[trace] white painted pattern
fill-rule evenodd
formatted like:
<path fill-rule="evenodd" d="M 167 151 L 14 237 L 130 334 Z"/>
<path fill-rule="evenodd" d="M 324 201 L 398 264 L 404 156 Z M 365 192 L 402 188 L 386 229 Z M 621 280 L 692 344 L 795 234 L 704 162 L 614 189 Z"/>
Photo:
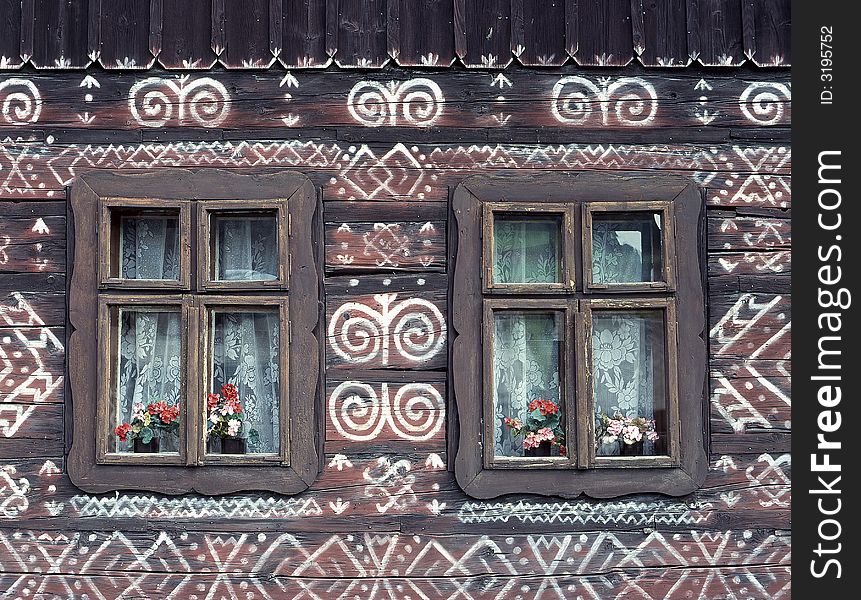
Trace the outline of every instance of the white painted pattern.
<path fill-rule="evenodd" d="M 70 500 L 71 508 L 78 517 L 166 519 L 190 519 L 235 518 L 284 519 L 318 516 L 323 515 L 323 510 L 313 497 L 296 498 L 267 496 L 249 497 L 238 496 L 220 497 L 193 496 L 189 495 L 175 498 L 126 493 L 114 496 L 75 495 Z"/>
<path fill-rule="evenodd" d="M 445 401 L 433 385 L 421 383 L 411 383 L 400 386 L 391 398 L 388 382 L 380 383 L 380 395 L 372 385 L 356 381 L 345 381 L 335 388 L 329 397 L 329 415 L 333 425 L 340 435 L 351 441 L 367 441 L 377 438 L 386 425 L 399 438 L 412 441 L 422 441 L 430 439 L 439 433 L 445 421 Z"/>
<path fill-rule="evenodd" d="M 549 502 L 519 500 L 514 502 L 484 501 L 467 501 L 460 506 L 457 516 L 463 524 L 494 523 L 529 524 L 569 524 L 606 526 L 610 525 L 647 526 L 656 523 L 675 526 L 694 525 L 705 522 L 707 515 L 683 502 L 664 500 L 657 501 Z"/>
<path fill-rule="evenodd" d="M 16 478 L 17 472 L 16 468 L 11 465 L 0 466 L 0 518 L 11 519 L 17 518 L 29 508 L 29 500 L 27 496 L 31 489 L 30 481 L 24 477 L 20 477 Z"/>
<path fill-rule="evenodd" d="M 753 82 L 742 93 L 739 98 L 739 106 L 743 115 L 747 120 L 756 125 L 773 125 L 782 121 L 785 111 L 785 105 L 791 101 L 791 83 L 787 84 L 776 82 Z"/>
<path fill-rule="evenodd" d="M 54 393 L 62 389 L 63 375 L 51 373 L 45 366 L 44 359 L 46 354 L 62 352 L 64 348 L 63 344 L 51 330 L 44 326 L 44 322 L 20 293 L 15 292 L 11 295 L 14 305 L 0 304 L 0 327 L 10 328 L 12 332 L 7 332 L 0 336 L 0 402 L 7 403 L 25 400 L 29 402 L 39 403 L 49 400 Z M 18 422 L 11 431 L 16 431 L 22 423 Z M 12 361 L 13 357 L 16 361 L 17 367 Z"/>
<path fill-rule="evenodd" d="M 402 82 L 391 81 L 387 83 L 372 81 L 360 81 L 353 86 L 347 98 L 347 107 L 352 117 L 360 124 L 371 127 L 403 125 L 421 127 L 431 127 L 443 113 L 444 99 L 442 91 L 437 83 L 428 78 L 415 78 Z"/>
<path fill-rule="evenodd" d="M 24 125 L 37 122 L 41 113 L 42 105 L 42 97 L 37 87 L 32 81 L 22 78 L 8 78 L 0 82 L 0 116 L 7 125 Z"/>
<path fill-rule="evenodd" d="M 657 93 L 653 85 L 644 79 L 636 77 L 599 78 L 598 84 L 583 76 L 567 76 L 560 79 L 552 89 L 551 112 L 555 119 L 563 124 L 582 125 L 605 125 L 616 124 L 624 126 L 645 126 L 653 122 L 657 114 L 658 106 Z M 593 114 L 596 105 L 600 112 L 600 121 L 594 123 Z"/>
<path fill-rule="evenodd" d="M 359 302 L 346 302 L 336 309 L 329 322 L 328 333 L 330 348 L 345 362 L 356 365 L 378 360 L 383 367 L 389 365 L 392 350 L 401 358 L 412 363 L 421 363 L 430 360 L 444 349 L 446 337 L 446 325 L 444 316 L 434 304 L 422 298 L 410 298 L 397 302 L 398 293 L 373 295 L 379 310 Z"/>
<path fill-rule="evenodd" d="M 394 460 L 385 456 L 379 458 L 376 463 L 366 468 L 363 472 L 363 478 L 367 484 L 364 491 L 365 496 L 371 498 L 379 498 L 383 500 L 375 504 L 378 513 L 401 512 L 418 503 L 418 499 L 412 487 L 416 480 L 415 476 L 410 472 L 412 467 L 410 461 L 405 459 Z"/>
<path fill-rule="evenodd" d="M 176 80 L 168 78 L 152 77 L 141 80 L 132 86 L 128 95 L 128 105 L 132 116 L 139 125 L 150 127 L 163 127 L 174 118 L 174 110 L 176 106 L 176 124 L 184 124 L 188 118 L 195 125 L 205 127 L 215 127 L 221 124 L 228 115 L 230 96 L 223 84 L 210 77 L 201 77 L 194 79 L 185 74 Z"/>

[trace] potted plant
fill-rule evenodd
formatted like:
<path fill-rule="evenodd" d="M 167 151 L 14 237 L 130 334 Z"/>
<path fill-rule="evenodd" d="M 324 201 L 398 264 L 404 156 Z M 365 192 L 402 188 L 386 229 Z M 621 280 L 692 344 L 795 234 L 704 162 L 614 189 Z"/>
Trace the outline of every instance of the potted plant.
<path fill-rule="evenodd" d="M 161 436 L 167 434 L 178 435 L 180 408 L 178 404 L 168 404 L 163 401 L 156 401 L 145 406 L 141 403 L 135 403 L 132 408 L 132 417 L 129 423 L 122 423 L 115 428 L 115 433 L 121 442 L 127 442 L 130 438 L 133 442 L 133 453 L 158 453 L 160 445 L 159 440 Z"/>
<path fill-rule="evenodd" d="M 514 437 L 523 436 L 523 451 L 525 457 L 540 457 L 551 456 L 552 446 L 558 446 L 560 455 L 566 456 L 565 438 L 561 425 L 561 416 L 559 405 L 549 400 L 537 399 L 530 402 L 525 423 L 520 419 L 507 417 L 503 418 L 503 424 L 510 429 Z"/>
<path fill-rule="evenodd" d="M 220 393 L 210 393 L 207 397 L 207 453 L 236 454 L 245 454 L 247 450 L 246 445 L 246 437 L 252 437 L 256 436 L 256 431 L 247 427 L 246 417 L 235 385 L 231 384 L 226 384 L 221 387 Z"/>
<path fill-rule="evenodd" d="M 612 417 L 602 413 L 597 415 L 596 421 L 596 438 L 599 450 L 598 455 L 608 456 L 612 455 L 633 456 L 643 456 L 644 440 L 656 442 L 660 437 L 655 428 L 655 421 L 640 416 L 626 417 L 616 412 Z"/>

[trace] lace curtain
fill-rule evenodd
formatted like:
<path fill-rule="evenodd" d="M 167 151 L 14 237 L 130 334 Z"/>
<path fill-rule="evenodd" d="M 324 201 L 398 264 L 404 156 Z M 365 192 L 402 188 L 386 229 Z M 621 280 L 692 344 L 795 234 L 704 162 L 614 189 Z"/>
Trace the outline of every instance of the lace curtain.
<path fill-rule="evenodd" d="M 218 391 L 225 382 L 235 385 L 246 414 L 246 425 L 247 449 L 249 453 L 276 453 L 280 451 L 279 407 L 280 393 L 279 385 L 280 323 L 278 312 L 245 312 L 241 313 L 216 313 L 214 319 L 213 376 L 213 391 Z M 256 430 L 256 436 L 247 437 L 250 429 Z"/>
<path fill-rule="evenodd" d="M 234 281 L 239 280 L 272 280 L 277 278 L 277 245 L 276 222 L 274 217 L 234 216 L 216 216 L 215 223 L 217 258 L 217 279 Z"/>
<path fill-rule="evenodd" d="M 120 347 L 117 397 L 116 424 L 130 423 L 133 404 L 140 403 L 146 405 L 161 400 L 173 404 L 181 401 L 181 321 L 179 313 L 130 311 L 123 310 L 120 315 Z M 175 436 L 160 439 L 160 452 L 178 452 L 178 441 Z M 131 443 L 117 441 L 119 451 L 130 451 Z"/>
<path fill-rule="evenodd" d="M 560 403 L 559 353 L 561 324 L 556 314 L 501 312 L 495 314 L 493 328 L 494 433 L 494 451 L 497 456 L 522 456 L 522 438 L 514 438 L 501 421 L 506 417 L 525 419 L 528 404 L 533 400 L 541 398 Z"/>
<path fill-rule="evenodd" d="M 619 314 L 599 313 L 595 312 L 592 319 L 592 341 L 594 398 L 597 415 L 605 414 L 611 417 L 617 413 L 627 417 L 639 416 L 649 420 L 656 417 L 656 400 L 662 408 L 665 400 L 662 394 L 656 399 L 656 367 L 661 370 L 664 364 L 663 353 L 664 342 L 662 317 L 653 312 L 627 312 Z M 654 444 L 647 440 L 644 444 L 644 455 L 655 454 Z M 659 394 L 663 388 L 662 379 L 657 382 Z M 665 429 L 659 422 L 659 432 Z"/>
<path fill-rule="evenodd" d="M 662 257 L 659 247 L 653 247 L 653 238 L 659 239 L 660 222 L 658 215 L 648 214 L 646 216 L 625 220 L 610 218 L 594 218 L 592 227 L 593 279 L 595 283 L 625 283 L 654 281 L 656 277 L 660 277 Z"/>
<path fill-rule="evenodd" d="M 177 218 L 169 216 L 153 216 L 149 217 L 127 217 L 122 219 L 121 234 L 122 245 L 121 252 L 121 277 L 129 279 L 141 279 L 156 280 L 160 279 L 175 280 L 179 278 L 179 239 Z"/>
<path fill-rule="evenodd" d="M 498 219 L 494 223 L 494 251 L 493 278 L 495 283 L 552 283 L 560 281 L 559 266 L 559 222 L 552 220 Z"/>

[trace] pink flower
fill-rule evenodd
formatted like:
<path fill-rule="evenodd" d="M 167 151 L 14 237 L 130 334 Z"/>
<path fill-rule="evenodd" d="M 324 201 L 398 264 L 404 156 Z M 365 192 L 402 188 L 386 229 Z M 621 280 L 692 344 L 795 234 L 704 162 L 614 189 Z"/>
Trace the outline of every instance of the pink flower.
<path fill-rule="evenodd" d="M 236 419 L 232 419 L 228 421 L 228 435 L 232 437 L 236 437 L 238 433 L 241 426 L 241 422 Z"/>
<path fill-rule="evenodd" d="M 647 433 L 647 438 L 648 440 L 653 442 L 658 440 L 659 439 L 659 435 L 653 430 L 652 430 Z"/>
<path fill-rule="evenodd" d="M 530 433 L 526 435 L 523 441 L 523 449 L 530 449 L 537 448 L 540 444 L 542 440 L 538 438 L 535 434 L 530 432 Z"/>
<path fill-rule="evenodd" d="M 608 433 L 617 436 L 622 433 L 624 427 L 623 420 L 611 419 L 608 424 L 607 429 Z"/>
<path fill-rule="evenodd" d="M 504 424 L 509 427 L 515 429 L 520 429 L 524 426 L 520 419 L 506 417 L 504 420 Z"/>
<path fill-rule="evenodd" d="M 628 426 L 623 428 L 622 432 L 624 441 L 627 444 L 632 444 L 638 442 L 642 440 L 643 434 L 637 426 Z"/>
<path fill-rule="evenodd" d="M 549 428 L 545 427 L 540 429 L 536 432 L 536 436 L 542 441 L 551 441 L 555 440 L 555 436 L 553 432 Z"/>

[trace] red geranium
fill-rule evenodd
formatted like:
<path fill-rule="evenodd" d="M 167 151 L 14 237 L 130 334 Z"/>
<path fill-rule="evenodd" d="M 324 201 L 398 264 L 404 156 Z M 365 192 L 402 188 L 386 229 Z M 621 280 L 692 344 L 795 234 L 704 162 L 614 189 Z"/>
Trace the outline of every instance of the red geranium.
<path fill-rule="evenodd" d="M 538 409 L 543 417 L 544 416 L 559 413 L 559 406 L 550 400 L 536 399 L 531 402 L 527 407 L 530 412 Z"/>
<path fill-rule="evenodd" d="M 116 427 L 115 433 L 121 441 L 125 442 L 128 434 L 131 429 L 131 425 L 127 423 L 124 423 Z"/>

